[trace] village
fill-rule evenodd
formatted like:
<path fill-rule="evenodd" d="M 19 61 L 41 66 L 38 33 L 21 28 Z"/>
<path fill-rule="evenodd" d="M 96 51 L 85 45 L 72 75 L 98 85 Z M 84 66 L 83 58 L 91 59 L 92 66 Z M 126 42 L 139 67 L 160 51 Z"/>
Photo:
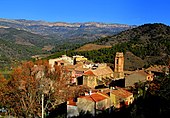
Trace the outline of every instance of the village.
<path fill-rule="evenodd" d="M 115 59 L 114 70 L 105 63 L 94 63 L 88 60 L 86 57 L 78 55 L 71 57 L 65 56 L 67 55 L 62 55 L 62 57 L 54 59 L 49 59 L 49 64 L 53 67 L 54 65 L 58 65 L 62 66 L 67 67 L 67 68 L 71 74 L 71 78 L 70 85 L 79 87 L 80 86 L 85 86 L 89 88 L 83 95 L 78 96 L 75 98 L 69 98 L 67 101 L 67 117 L 74 117 L 79 116 L 80 113 L 89 113 L 93 115 L 91 116 L 96 116 L 96 115 L 101 113 L 104 111 L 108 111 L 108 113 L 116 109 L 119 109 L 123 107 L 127 107 L 132 104 L 135 99 L 136 99 L 134 95 L 130 90 L 134 87 L 136 83 L 141 82 L 149 82 L 153 81 L 156 76 L 164 73 L 168 75 L 169 71 L 166 66 L 152 66 L 146 69 L 140 69 L 133 71 L 124 71 L 124 56 L 122 52 L 117 52 L 114 61 Z M 147 90 L 148 86 L 147 84 L 145 88 Z M 138 96 L 139 98 L 140 94 L 140 92 Z"/>
<path fill-rule="evenodd" d="M 164 65 L 153 65 L 147 68 L 143 68 L 134 70 L 125 70 L 125 59 L 123 52 L 116 52 L 113 66 L 109 66 L 109 64 L 105 63 L 95 63 L 83 56 L 77 55 L 70 57 L 66 55 L 62 55 L 61 57 L 45 60 L 38 59 L 37 62 L 26 62 L 21 65 L 14 70 L 8 82 L 6 79 L 1 78 L 1 85 L 3 85 L 1 89 L 1 98 L 4 102 L 4 106 L 0 110 L 0 116 L 22 116 L 24 112 L 13 112 L 5 105 L 10 104 L 16 106 L 13 110 L 20 110 L 24 109 L 29 112 L 25 116 L 30 115 L 32 111 L 34 113 L 34 109 L 37 109 L 35 113 L 32 117 L 40 117 L 45 118 L 58 117 L 65 117 L 69 118 L 74 117 L 101 117 L 101 115 L 107 115 L 107 117 L 116 116 L 114 113 L 124 110 L 129 108 L 132 113 L 131 116 L 137 112 L 133 112 L 130 108 L 136 109 L 134 105 L 136 104 L 135 102 L 142 98 L 143 100 L 146 96 L 147 91 L 151 91 L 150 92 L 159 90 L 159 84 L 155 84 L 156 81 L 162 81 L 162 77 L 169 77 L 169 67 Z M 22 99 L 18 105 L 14 100 L 19 100 Z M 14 95 L 10 93 L 15 93 L 15 98 Z M 119 113 L 117 116 L 121 116 Z M 12 87 L 9 89 L 10 85 Z"/>

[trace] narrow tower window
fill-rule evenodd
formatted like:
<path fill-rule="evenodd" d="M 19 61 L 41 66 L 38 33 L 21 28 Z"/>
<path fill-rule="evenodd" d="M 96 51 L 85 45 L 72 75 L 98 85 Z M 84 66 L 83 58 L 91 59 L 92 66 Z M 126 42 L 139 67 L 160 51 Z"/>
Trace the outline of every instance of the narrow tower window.
<path fill-rule="evenodd" d="M 119 64 L 119 59 L 117 57 L 116 64 Z"/>

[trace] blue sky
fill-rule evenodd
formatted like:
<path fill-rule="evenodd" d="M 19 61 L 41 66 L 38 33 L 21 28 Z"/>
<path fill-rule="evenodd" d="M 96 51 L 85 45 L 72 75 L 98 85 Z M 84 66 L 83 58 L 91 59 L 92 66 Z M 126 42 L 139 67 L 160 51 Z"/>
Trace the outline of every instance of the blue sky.
<path fill-rule="evenodd" d="M 163 23 L 167 25 L 170 25 L 170 4 L 169 0 L 0 0 L 0 18 L 17 19 L 40 20 L 48 21 L 51 22 L 55 22 L 59 21 L 64 22 L 89 22 L 93 21 L 94 22 L 115 23 L 135 25 L 141 25 L 147 23 Z"/>

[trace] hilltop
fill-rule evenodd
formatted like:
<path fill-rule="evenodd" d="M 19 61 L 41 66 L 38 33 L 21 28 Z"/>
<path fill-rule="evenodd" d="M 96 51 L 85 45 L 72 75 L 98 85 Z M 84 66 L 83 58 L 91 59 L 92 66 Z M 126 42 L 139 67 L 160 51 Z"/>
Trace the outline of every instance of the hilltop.
<path fill-rule="evenodd" d="M 115 35 L 109 37 L 103 38 L 102 38 L 99 40 L 95 42 L 98 43 L 108 45 L 113 45 L 118 43 L 119 41 L 119 43 L 131 41 L 136 43 L 147 44 L 154 42 L 156 42 L 162 40 L 167 40 L 165 39 L 169 38 L 170 32 L 170 27 L 164 24 L 159 23 L 156 23 L 152 24 L 146 24 L 139 26 L 135 28 L 124 31 L 121 32 Z"/>

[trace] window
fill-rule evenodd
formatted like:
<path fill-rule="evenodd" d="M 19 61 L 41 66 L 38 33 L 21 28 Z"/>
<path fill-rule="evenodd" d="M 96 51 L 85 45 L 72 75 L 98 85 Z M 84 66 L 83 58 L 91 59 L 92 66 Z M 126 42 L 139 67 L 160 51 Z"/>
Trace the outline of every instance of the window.
<path fill-rule="evenodd" d="M 119 59 L 116 59 L 116 64 L 119 64 Z"/>
<path fill-rule="evenodd" d="M 148 77 L 148 80 L 150 80 L 150 77 Z"/>

